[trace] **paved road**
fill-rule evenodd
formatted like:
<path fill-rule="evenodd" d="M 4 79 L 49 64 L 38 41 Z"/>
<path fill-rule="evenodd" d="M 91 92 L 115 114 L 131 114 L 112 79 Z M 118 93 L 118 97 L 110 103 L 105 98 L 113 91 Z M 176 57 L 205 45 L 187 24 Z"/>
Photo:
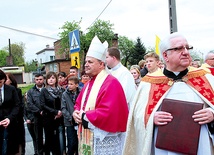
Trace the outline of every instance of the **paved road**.
<path fill-rule="evenodd" d="M 27 128 L 27 126 L 25 123 L 25 135 L 26 145 L 25 149 L 26 151 L 25 155 L 34 155 L 34 149 L 32 139 Z"/>
<path fill-rule="evenodd" d="M 25 125 L 25 136 L 26 142 L 31 142 L 32 140 L 31 136 L 30 136 L 26 123 Z"/>
<path fill-rule="evenodd" d="M 25 155 L 34 155 L 34 149 L 32 139 L 27 128 L 27 126 L 25 123 L 25 133 L 26 145 L 25 149 L 26 151 Z"/>

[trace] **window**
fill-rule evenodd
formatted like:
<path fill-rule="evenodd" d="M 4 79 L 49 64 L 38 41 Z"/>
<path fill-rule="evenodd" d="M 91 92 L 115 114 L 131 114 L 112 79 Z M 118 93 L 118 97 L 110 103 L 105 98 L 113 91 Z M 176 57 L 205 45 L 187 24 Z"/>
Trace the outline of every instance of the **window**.
<path fill-rule="evenodd" d="M 55 60 L 55 56 L 50 56 L 50 61 L 51 61 Z"/>

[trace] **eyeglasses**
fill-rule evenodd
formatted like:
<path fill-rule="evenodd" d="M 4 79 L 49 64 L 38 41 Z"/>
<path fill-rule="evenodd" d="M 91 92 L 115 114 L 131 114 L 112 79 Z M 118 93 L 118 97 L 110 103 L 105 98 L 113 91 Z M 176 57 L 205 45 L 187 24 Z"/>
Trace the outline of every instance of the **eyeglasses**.
<path fill-rule="evenodd" d="M 168 49 L 165 51 L 171 51 L 171 50 L 175 51 L 179 53 L 183 51 L 185 49 L 189 51 L 193 49 L 193 46 L 187 46 L 189 45 L 185 46 L 181 46 L 173 48 Z"/>

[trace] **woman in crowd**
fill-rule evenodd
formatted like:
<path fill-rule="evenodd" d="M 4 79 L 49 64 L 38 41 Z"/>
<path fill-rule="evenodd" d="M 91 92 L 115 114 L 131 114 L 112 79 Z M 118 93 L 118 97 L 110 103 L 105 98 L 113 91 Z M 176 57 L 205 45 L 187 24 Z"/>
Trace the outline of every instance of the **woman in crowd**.
<path fill-rule="evenodd" d="M 191 65 L 192 66 L 196 68 L 199 68 L 201 66 L 199 61 L 195 60 L 194 60 Z"/>
<path fill-rule="evenodd" d="M 67 87 L 68 83 L 68 81 L 66 77 L 67 77 L 66 73 L 64 72 L 59 72 L 58 75 L 58 82 L 59 86 L 63 87 L 65 89 Z"/>
<path fill-rule="evenodd" d="M 18 94 L 16 90 L 13 86 L 7 85 L 5 84 L 7 77 L 5 73 L 1 70 L 0 71 L 0 151 L 1 155 L 11 155 L 15 154 L 19 152 L 19 147 L 17 141 L 17 121 L 16 119 L 18 114 L 20 101 L 19 100 Z"/>
<path fill-rule="evenodd" d="M 63 125 L 63 119 L 61 109 L 61 97 L 64 90 L 63 88 L 59 87 L 58 86 L 58 78 L 56 73 L 54 72 L 48 72 L 46 76 L 46 87 L 42 88 L 41 92 L 40 101 L 41 106 L 43 110 L 44 122 L 45 142 L 45 155 L 50 155 L 50 151 L 54 155 L 61 155 L 62 153 L 62 149 L 61 147 L 64 142 L 62 139 L 61 142 L 59 136 L 65 132 L 59 132 L 60 127 L 64 126 Z M 64 135 L 60 137 L 64 137 Z"/>
<path fill-rule="evenodd" d="M 140 72 L 139 67 L 138 65 L 133 65 L 132 67 L 131 65 L 130 71 L 134 78 L 136 86 L 137 88 L 139 85 L 141 80 L 141 76 Z"/>
<path fill-rule="evenodd" d="M 16 80 L 13 74 L 9 73 L 6 73 L 7 79 L 5 83 L 5 84 L 14 86 L 15 87 L 18 94 L 19 100 L 20 101 L 19 108 L 19 112 L 17 118 L 18 127 L 17 125 L 18 133 L 18 138 L 19 150 L 21 151 L 19 151 L 21 155 L 25 155 L 25 134 L 24 119 L 23 120 L 24 116 L 24 105 L 23 101 L 22 92 L 20 88 L 18 88 L 18 85 Z"/>

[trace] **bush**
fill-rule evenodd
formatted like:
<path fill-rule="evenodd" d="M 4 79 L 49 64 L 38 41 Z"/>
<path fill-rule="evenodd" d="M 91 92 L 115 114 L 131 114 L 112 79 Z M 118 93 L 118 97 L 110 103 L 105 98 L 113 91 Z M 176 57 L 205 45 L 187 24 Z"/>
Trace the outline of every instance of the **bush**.
<path fill-rule="evenodd" d="M 26 94 L 24 93 L 26 92 L 34 86 L 34 84 L 31 84 L 27 85 L 21 85 L 17 86 L 22 90 L 22 95 Z"/>

